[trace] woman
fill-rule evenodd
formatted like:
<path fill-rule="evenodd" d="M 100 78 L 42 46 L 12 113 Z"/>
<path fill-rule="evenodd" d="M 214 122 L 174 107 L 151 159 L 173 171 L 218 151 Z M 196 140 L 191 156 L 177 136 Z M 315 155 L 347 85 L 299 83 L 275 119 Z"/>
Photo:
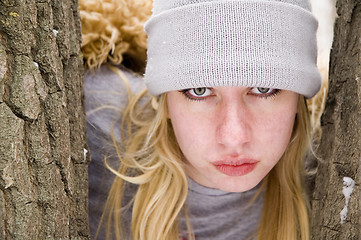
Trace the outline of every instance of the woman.
<path fill-rule="evenodd" d="M 107 236 L 122 239 L 248 239 L 309 239 L 308 209 L 303 180 L 304 169 L 303 160 L 310 143 L 308 114 L 305 99 L 314 96 L 320 88 L 321 81 L 316 65 L 316 44 L 315 37 L 317 23 L 310 12 L 308 1 L 282 0 L 233 0 L 227 1 L 195 0 L 155 0 L 152 15 L 145 27 L 148 37 L 148 59 L 144 79 L 148 89 L 130 98 L 123 113 L 122 144 L 117 147 L 117 154 L 120 161 L 119 169 L 110 168 L 116 176 L 108 197 L 103 222 L 108 223 Z"/>

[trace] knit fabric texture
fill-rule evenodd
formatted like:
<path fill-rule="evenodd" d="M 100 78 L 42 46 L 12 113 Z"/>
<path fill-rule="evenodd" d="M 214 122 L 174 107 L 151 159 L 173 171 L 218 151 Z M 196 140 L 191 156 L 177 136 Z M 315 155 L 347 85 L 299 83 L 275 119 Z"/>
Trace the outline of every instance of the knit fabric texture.
<path fill-rule="evenodd" d="M 263 87 L 290 90 L 310 98 L 316 94 L 320 88 L 321 78 L 316 63 L 317 57 L 316 32 L 318 24 L 311 12 L 308 0 L 171 0 L 154 0 L 153 14 L 146 24 L 145 29 L 148 35 L 148 57 L 145 75 L 145 81 L 149 92 L 154 96 L 168 91 L 202 87 L 231 86 Z"/>

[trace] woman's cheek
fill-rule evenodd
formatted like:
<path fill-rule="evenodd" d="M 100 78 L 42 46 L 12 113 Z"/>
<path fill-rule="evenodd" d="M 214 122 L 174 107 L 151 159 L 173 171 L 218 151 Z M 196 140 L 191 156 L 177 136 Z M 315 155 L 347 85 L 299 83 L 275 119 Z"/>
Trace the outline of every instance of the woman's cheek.
<path fill-rule="evenodd" d="M 200 150 L 207 145 L 207 143 L 212 137 L 209 135 L 211 131 L 208 127 L 207 119 L 202 119 L 198 117 L 188 116 L 189 117 L 184 117 L 174 122 L 173 126 L 179 146 L 184 154 L 190 154 L 195 155 L 199 154 Z"/>

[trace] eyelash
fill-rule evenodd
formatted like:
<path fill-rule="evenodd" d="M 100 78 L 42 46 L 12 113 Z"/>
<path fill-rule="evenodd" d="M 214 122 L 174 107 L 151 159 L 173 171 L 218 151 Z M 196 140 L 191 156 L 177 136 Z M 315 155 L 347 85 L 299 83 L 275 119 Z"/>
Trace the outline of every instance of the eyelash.
<path fill-rule="evenodd" d="M 196 102 L 202 101 L 211 96 L 212 96 L 212 95 L 204 97 L 195 97 L 190 94 L 189 93 L 190 89 L 191 90 L 193 89 L 192 88 L 188 89 L 181 90 L 178 92 L 181 92 L 188 100 L 193 101 L 198 101 Z"/>
<path fill-rule="evenodd" d="M 209 96 L 203 97 L 195 97 L 190 94 L 189 95 L 189 91 L 193 88 L 181 90 L 179 92 L 183 94 L 187 99 L 191 101 L 195 101 L 197 102 L 206 100 L 209 97 L 213 96 L 213 94 Z M 281 89 L 273 89 L 273 91 L 269 93 L 263 94 L 248 93 L 250 94 L 250 95 L 258 97 L 263 99 L 272 98 L 273 98 L 281 92 Z"/>
<path fill-rule="evenodd" d="M 261 98 L 265 99 L 269 98 L 273 98 L 282 91 L 279 89 L 273 89 L 270 93 L 262 94 L 258 94 L 250 93 L 251 95 Z"/>

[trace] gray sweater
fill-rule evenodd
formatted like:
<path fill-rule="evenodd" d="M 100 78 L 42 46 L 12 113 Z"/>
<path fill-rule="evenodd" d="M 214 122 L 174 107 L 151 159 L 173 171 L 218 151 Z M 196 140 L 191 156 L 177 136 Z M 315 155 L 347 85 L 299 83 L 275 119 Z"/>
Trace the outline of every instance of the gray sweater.
<path fill-rule="evenodd" d="M 103 161 L 106 155 L 110 163 L 115 167 L 119 164 L 114 149 L 110 136 L 110 128 L 114 122 L 119 123 L 120 116 L 119 113 L 126 103 L 126 92 L 122 80 L 115 73 L 105 66 L 103 66 L 93 74 L 88 71 L 85 75 L 85 89 L 87 117 L 87 130 L 89 147 L 92 160 L 89 166 L 89 215 L 91 232 L 93 236 L 97 228 L 102 211 L 106 198 L 114 177 L 106 168 Z M 257 191 L 258 187 L 246 192 L 240 193 L 232 193 L 210 188 L 204 187 L 189 179 L 189 192 L 187 197 L 186 204 L 192 228 L 196 236 L 197 240 L 219 240 L 236 240 L 251 239 L 257 228 L 260 220 L 263 204 L 264 196 L 263 192 L 250 206 L 248 203 Z M 142 79 L 126 71 L 121 70 L 129 80 L 132 89 L 136 92 L 145 87 L 144 86 Z M 179 219 L 180 223 L 180 239 L 187 239 L 187 234 L 185 224 L 185 219 L 182 214 Z M 131 203 L 128 208 L 124 211 L 125 228 L 129 230 L 131 218 Z M 127 193 L 126 200 L 130 199 L 138 187 L 130 185 Z M 104 232 L 101 231 L 97 239 L 104 239 Z M 115 129 L 115 135 L 119 137 L 119 130 Z"/>

